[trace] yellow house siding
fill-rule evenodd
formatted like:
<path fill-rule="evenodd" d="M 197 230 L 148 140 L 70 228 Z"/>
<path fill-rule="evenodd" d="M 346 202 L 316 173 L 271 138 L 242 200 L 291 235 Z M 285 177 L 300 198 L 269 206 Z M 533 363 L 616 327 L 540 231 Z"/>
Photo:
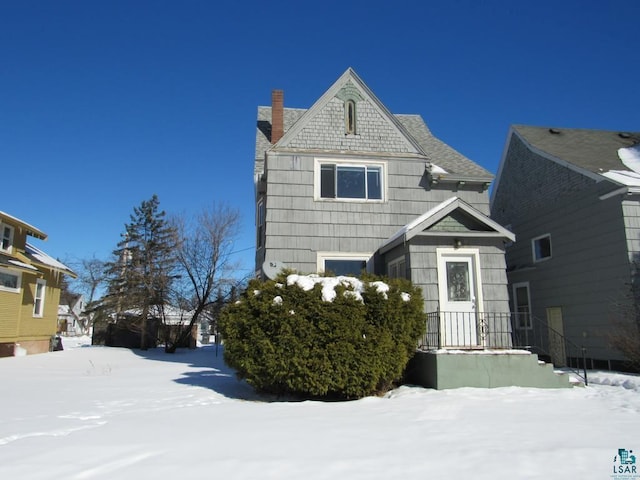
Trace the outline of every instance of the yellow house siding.
<path fill-rule="evenodd" d="M 14 340 L 18 333 L 20 305 L 22 297 L 22 293 L 17 293 L 0 291 L 0 343 Z"/>
<path fill-rule="evenodd" d="M 46 282 L 43 317 L 33 317 L 36 282 L 40 277 L 30 274 L 25 274 L 23 277 L 23 299 L 21 309 L 21 319 L 19 327 L 19 335 L 22 340 L 48 338 L 55 334 L 57 329 L 57 309 L 59 298 L 59 291 L 58 282 L 54 276 L 49 274 L 43 278 Z"/>

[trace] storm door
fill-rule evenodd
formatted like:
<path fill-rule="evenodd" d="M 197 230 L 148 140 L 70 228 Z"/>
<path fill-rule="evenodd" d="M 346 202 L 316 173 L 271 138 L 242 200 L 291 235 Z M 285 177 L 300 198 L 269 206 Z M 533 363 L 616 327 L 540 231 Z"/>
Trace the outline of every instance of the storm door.
<path fill-rule="evenodd" d="M 477 251 L 466 251 L 455 250 L 451 252 L 438 251 L 438 270 L 440 305 L 441 333 L 441 346 L 448 347 L 473 348 L 480 345 L 478 334 L 478 308 L 479 302 L 478 295 L 479 287 Z"/>

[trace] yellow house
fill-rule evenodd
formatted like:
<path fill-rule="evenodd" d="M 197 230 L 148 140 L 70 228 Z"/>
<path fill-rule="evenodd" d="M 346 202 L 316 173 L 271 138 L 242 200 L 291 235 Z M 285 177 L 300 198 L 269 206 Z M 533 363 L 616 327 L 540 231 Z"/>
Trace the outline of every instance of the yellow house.
<path fill-rule="evenodd" d="M 74 271 L 26 241 L 29 236 L 41 240 L 46 240 L 47 234 L 19 219 L 0 211 L 0 357 L 12 356 L 22 353 L 30 354 L 48 352 L 52 336 L 56 334 L 58 306 L 62 276 L 66 274 L 75 277 Z"/>

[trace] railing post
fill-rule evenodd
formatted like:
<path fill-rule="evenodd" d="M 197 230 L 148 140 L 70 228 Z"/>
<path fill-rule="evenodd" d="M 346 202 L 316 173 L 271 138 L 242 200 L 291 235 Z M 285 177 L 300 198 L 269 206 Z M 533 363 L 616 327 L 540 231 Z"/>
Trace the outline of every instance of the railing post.
<path fill-rule="evenodd" d="M 585 382 L 585 386 L 588 386 L 587 372 L 586 365 L 586 349 L 583 345 L 581 348 L 582 350 L 583 370 L 584 378 Z"/>

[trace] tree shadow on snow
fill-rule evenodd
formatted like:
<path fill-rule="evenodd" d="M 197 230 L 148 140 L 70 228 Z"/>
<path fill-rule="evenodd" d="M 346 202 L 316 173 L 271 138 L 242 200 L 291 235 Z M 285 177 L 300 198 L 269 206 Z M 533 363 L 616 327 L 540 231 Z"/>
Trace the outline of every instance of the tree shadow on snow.
<path fill-rule="evenodd" d="M 185 349 L 179 349 L 173 354 L 165 353 L 162 347 L 147 350 L 133 349 L 132 351 L 139 356 L 149 360 L 169 362 L 182 363 L 198 371 L 187 371 L 183 373 L 182 377 L 174 380 L 177 383 L 210 389 L 223 396 L 233 399 L 268 402 L 275 401 L 280 401 L 284 399 L 278 399 L 256 393 L 253 388 L 244 381 L 238 379 L 234 370 L 226 365 L 223 358 L 223 347 L 214 345 L 204 345 L 193 350 Z"/>

